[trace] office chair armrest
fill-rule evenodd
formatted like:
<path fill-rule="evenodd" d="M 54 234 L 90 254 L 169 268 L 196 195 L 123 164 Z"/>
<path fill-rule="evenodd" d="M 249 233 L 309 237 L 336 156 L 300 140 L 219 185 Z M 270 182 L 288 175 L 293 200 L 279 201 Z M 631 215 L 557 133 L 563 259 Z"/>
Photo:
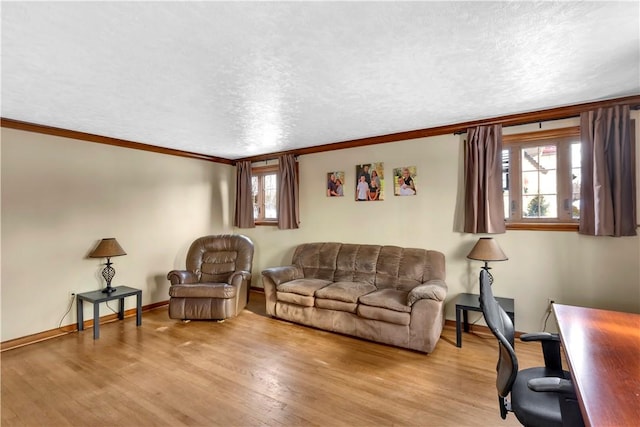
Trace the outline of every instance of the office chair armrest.
<path fill-rule="evenodd" d="M 525 333 L 520 336 L 521 341 L 527 342 L 534 341 L 560 341 L 560 338 L 558 334 L 554 334 L 546 332 L 536 332 L 534 333 Z"/>
<path fill-rule="evenodd" d="M 535 378 L 528 381 L 527 384 L 530 389 L 537 392 L 554 392 L 575 395 L 575 390 L 572 381 L 565 379 L 557 377 L 545 377 L 541 378 Z"/>
<path fill-rule="evenodd" d="M 556 370 L 562 370 L 562 363 L 560 349 L 560 338 L 558 334 L 553 334 L 546 332 L 538 332 L 523 334 L 520 337 L 521 341 L 528 342 L 536 341 L 541 342 L 545 364 L 545 367 Z"/>

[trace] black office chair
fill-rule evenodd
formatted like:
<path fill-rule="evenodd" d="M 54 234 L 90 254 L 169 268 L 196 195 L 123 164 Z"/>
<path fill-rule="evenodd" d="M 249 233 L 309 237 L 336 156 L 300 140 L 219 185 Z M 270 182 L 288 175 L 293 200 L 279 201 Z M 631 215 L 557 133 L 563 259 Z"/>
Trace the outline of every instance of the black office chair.
<path fill-rule="evenodd" d="M 513 412 L 519 421 L 526 426 L 584 426 L 574 389 L 569 372 L 563 370 L 560 352 L 560 340 L 558 335 L 545 332 L 521 335 L 521 341 L 541 341 L 545 366 L 518 371 L 518 362 L 514 348 L 514 326 L 507 314 L 494 298 L 489 280 L 488 273 L 481 269 L 480 278 L 480 306 L 487 324 L 499 342 L 499 356 L 497 366 L 497 377 L 496 384 L 501 416 L 504 420 L 508 412 Z"/>

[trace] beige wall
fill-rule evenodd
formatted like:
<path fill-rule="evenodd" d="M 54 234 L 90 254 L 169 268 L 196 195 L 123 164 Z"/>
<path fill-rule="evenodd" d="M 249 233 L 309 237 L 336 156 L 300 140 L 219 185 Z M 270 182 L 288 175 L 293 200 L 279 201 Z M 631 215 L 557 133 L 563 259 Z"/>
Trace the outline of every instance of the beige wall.
<path fill-rule="evenodd" d="M 143 289 L 143 304 L 168 300 L 167 272 L 174 268 L 184 268 L 186 250 L 196 236 L 232 231 L 232 223 L 229 188 L 234 188 L 235 175 L 233 166 L 2 128 L 1 156 L 2 210 L 2 249 L 1 298 L 2 341 L 57 328 L 69 304 L 69 291 L 84 292 L 101 288 L 105 284 L 100 274 L 105 260 L 86 257 L 101 238 L 116 237 L 126 251 L 126 256 L 112 258 L 116 272 L 113 284 Z M 75 306 L 62 322 L 63 326 L 76 322 Z M 127 298 L 125 309 L 135 307 L 135 298 Z M 110 310 L 102 303 L 101 315 L 110 314 Z M 91 318 L 91 306 L 85 309 L 85 318 Z M 117 310 L 117 302 L 109 304 Z"/>
<path fill-rule="evenodd" d="M 299 230 L 281 231 L 274 227 L 235 230 L 251 237 L 257 245 L 254 266 L 254 285 L 261 284 L 259 273 L 263 268 L 289 263 L 296 244 L 312 241 L 331 241 L 396 245 L 441 250 L 446 256 L 450 302 L 460 292 L 478 292 L 477 278 L 482 262 L 466 260 L 466 255 L 480 236 L 454 232 L 461 168 L 461 137 L 452 135 L 441 136 L 309 155 L 300 157 L 300 207 L 302 222 Z M 510 231 L 495 237 L 509 258 L 507 262 L 491 263 L 495 277 L 494 290 L 496 295 L 516 298 L 516 325 L 519 330 L 539 330 L 542 326 L 549 296 L 557 302 L 618 310 L 640 312 L 640 243 L 637 237 L 618 238 L 581 236 L 574 232 L 528 231 Z M 354 202 L 355 164 L 383 161 L 387 188 L 384 202 Z M 417 195 L 410 197 L 394 197 L 389 178 L 394 167 L 417 165 Z M 345 170 L 347 180 L 344 198 L 325 197 L 326 172 Z M 577 119 L 543 123 L 542 130 L 577 125 Z M 515 133 L 540 129 L 535 125 L 505 128 L 505 133 Z M 449 303 L 446 318 L 455 319 L 454 307 Z M 547 330 L 556 328 L 551 317 Z M 471 320 L 479 319 L 481 314 L 471 314 Z"/>
<path fill-rule="evenodd" d="M 96 290 L 104 285 L 100 274 L 104 260 L 85 258 L 102 237 L 116 237 L 129 255 L 113 259 L 117 273 L 113 282 L 143 289 L 143 304 L 168 300 L 166 274 L 171 268 L 183 268 L 186 250 L 195 236 L 232 231 L 235 172 L 231 166 L 2 128 L 1 151 L 1 205 L 1 342 L 56 328 L 69 305 L 68 293 Z M 459 292 L 478 292 L 477 275 L 482 263 L 466 260 L 466 255 L 479 237 L 453 231 L 457 216 L 461 163 L 461 136 L 448 135 L 310 155 L 300 156 L 301 210 L 301 229 L 282 231 L 273 226 L 234 230 L 252 237 L 256 246 L 253 286 L 261 286 L 260 271 L 267 267 L 289 263 L 295 245 L 312 240 L 401 245 L 441 250 L 446 255 L 450 302 Z M 511 231 L 495 236 L 510 260 L 493 264 L 495 294 L 516 298 L 516 325 L 519 330 L 539 330 L 544 318 L 547 296 L 559 302 L 618 310 L 640 312 L 640 238 L 592 238 L 572 232 Z M 414 165 L 418 167 L 417 196 L 394 197 L 388 180 L 385 201 L 357 203 L 353 200 L 356 163 L 384 162 L 386 178 L 395 167 Z M 347 179 L 344 198 L 325 197 L 325 173 L 334 170 L 345 170 Z M 575 125 L 575 120 L 544 123 L 542 129 Z M 505 129 L 505 134 L 538 129 L 538 124 Z M 76 322 L 75 306 L 62 322 L 63 326 Z M 449 304 L 446 318 L 454 319 L 454 308 Z M 112 313 L 102 304 L 101 315 Z M 128 299 L 126 308 L 133 308 L 133 299 Z M 556 327 L 552 317 L 548 330 Z M 88 307 L 84 318 L 92 316 Z M 474 313 L 471 320 L 481 317 Z"/>

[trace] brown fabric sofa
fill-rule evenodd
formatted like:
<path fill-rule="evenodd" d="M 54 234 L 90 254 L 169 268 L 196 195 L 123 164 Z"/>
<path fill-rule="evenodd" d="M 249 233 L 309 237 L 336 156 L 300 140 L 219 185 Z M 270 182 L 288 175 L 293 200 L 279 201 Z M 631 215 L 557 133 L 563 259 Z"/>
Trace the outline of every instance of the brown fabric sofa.
<path fill-rule="evenodd" d="M 262 271 L 267 313 L 277 318 L 322 329 L 428 353 L 433 351 L 440 336 L 444 322 L 444 302 L 447 292 L 445 280 L 445 257 L 441 252 L 430 250 L 389 246 L 349 244 L 327 242 L 302 244 L 295 249 L 291 265 L 271 268 Z"/>
<path fill-rule="evenodd" d="M 248 237 L 241 235 L 211 235 L 196 239 L 191 245 L 187 253 L 186 270 L 173 270 L 168 273 L 167 278 L 171 283 L 169 290 L 169 317 L 173 319 L 225 319 L 237 316 L 248 303 L 254 247 L 253 243 Z"/>

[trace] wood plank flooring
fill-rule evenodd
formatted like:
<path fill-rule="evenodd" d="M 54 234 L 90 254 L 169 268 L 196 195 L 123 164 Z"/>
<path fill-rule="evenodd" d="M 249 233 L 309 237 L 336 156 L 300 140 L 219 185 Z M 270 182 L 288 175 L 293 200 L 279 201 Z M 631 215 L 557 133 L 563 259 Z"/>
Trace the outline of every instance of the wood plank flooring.
<path fill-rule="evenodd" d="M 512 413 L 504 421 L 500 419 L 495 386 L 496 342 L 493 336 L 475 333 L 463 334 L 463 348 L 455 347 L 455 329 L 447 326 L 434 352 L 428 355 L 356 339 L 272 319 L 264 314 L 264 295 L 253 291 L 248 308 L 237 318 L 223 322 L 194 321 L 186 323 L 169 319 L 166 306 L 144 313 L 142 327 L 135 328 L 135 317 L 102 325 L 100 339 L 93 341 L 91 329 L 1 353 L 1 426 L 400 426 L 519 426 Z M 517 342 L 516 347 L 522 368 L 543 364 L 539 344 Z"/>

